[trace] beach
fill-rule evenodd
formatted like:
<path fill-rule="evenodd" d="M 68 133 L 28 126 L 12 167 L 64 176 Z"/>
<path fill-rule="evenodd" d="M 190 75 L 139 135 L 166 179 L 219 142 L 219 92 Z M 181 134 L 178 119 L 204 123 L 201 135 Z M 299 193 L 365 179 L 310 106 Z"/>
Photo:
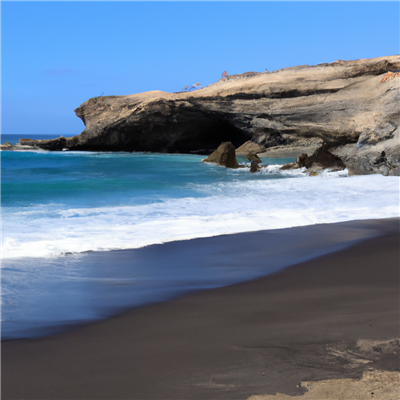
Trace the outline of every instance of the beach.
<path fill-rule="evenodd" d="M 398 6 L 384 2 L 132 2 L 8 2 L 2 3 L 3 73 L 2 99 L 0 229 L 1 382 L 0 399 L 41 400 L 400 400 L 400 61 L 398 36 L 388 34 L 388 27 L 399 27 Z"/>
<path fill-rule="evenodd" d="M 328 224 L 325 228 L 332 236 L 339 235 L 351 228 L 369 233 L 349 239 L 350 246 L 303 262 L 261 278 L 225 287 L 200 291 L 167 301 L 133 309 L 120 315 L 66 332 L 41 338 L 2 342 L 2 399 L 246 399 L 251 396 L 272 394 L 300 395 L 307 391 L 300 382 L 333 379 L 359 379 L 365 371 L 399 371 L 399 218 Z M 207 238 L 208 242 L 219 241 L 233 249 L 238 242 L 243 246 L 268 235 L 267 231 Z M 269 254 L 252 250 L 251 263 L 264 263 Z M 289 253 L 296 242 L 285 239 L 285 252 Z M 301 227 L 303 238 L 313 231 L 313 226 Z M 193 241 L 178 242 L 181 249 Z"/>

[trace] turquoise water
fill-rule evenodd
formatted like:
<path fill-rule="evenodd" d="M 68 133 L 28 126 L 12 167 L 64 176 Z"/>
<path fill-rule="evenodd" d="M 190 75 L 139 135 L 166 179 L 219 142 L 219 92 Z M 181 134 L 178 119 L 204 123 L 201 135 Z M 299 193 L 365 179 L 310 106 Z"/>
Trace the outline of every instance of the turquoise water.
<path fill-rule="evenodd" d="M 52 328 L 110 316 L 118 310 L 163 300 L 189 291 L 228 284 L 260 276 L 287 265 L 288 261 L 307 258 L 316 252 L 300 253 L 306 246 L 308 238 L 295 254 L 275 254 L 274 263 L 266 265 L 249 265 L 248 261 L 255 250 L 237 247 L 241 251 L 226 264 L 212 248 L 202 249 L 206 242 L 191 241 L 192 250 L 182 250 L 182 246 L 174 247 L 176 241 L 250 231 L 269 230 L 359 219 L 396 217 L 399 213 L 399 179 L 395 177 L 372 176 L 348 177 L 346 171 L 331 173 L 327 172 L 317 177 L 309 177 L 300 170 L 282 172 L 279 167 L 293 159 L 263 159 L 262 171 L 251 175 L 246 159 L 239 160 L 246 167 L 232 170 L 201 162 L 203 156 L 181 154 L 20 151 L 1 151 L 2 259 L 2 338 L 30 337 L 55 332 Z M 275 244 L 256 245 L 271 259 Z M 123 249 L 139 249 L 133 253 Z M 2 135 L 2 142 L 11 140 Z M 162 242 L 169 245 L 152 246 Z"/>
<path fill-rule="evenodd" d="M 203 185 L 212 182 L 223 182 L 258 179 L 259 176 L 241 174 L 227 169 L 202 164 L 201 160 L 205 156 L 125 153 L 53 152 L 8 152 L 2 152 L 2 205 L 6 207 L 13 206 L 28 207 L 34 204 L 50 204 L 55 203 L 68 207 L 98 207 L 106 205 L 117 205 L 148 204 L 169 198 L 198 197 L 207 195 L 196 189 L 198 185 Z M 271 179 L 279 177 L 272 175 L 261 179 Z"/>

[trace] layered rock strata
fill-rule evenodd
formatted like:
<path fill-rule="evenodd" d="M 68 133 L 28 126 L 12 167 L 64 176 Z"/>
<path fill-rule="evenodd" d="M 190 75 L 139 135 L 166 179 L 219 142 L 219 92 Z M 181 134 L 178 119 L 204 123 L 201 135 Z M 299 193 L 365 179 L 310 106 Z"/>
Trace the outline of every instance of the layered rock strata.
<path fill-rule="evenodd" d="M 289 146 L 311 139 L 319 139 L 337 152 L 343 154 L 343 161 L 353 174 L 382 173 L 388 175 L 398 175 L 400 162 L 399 125 L 400 110 L 399 79 L 400 56 L 384 57 L 351 61 L 339 61 L 311 66 L 290 67 L 271 72 L 243 74 L 230 79 L 226 78 L 197 91 L 176 93 L 156 91 L 124 96 L 108 96 L 91 98 L 75 110 L 76 115 L 84 122 L 86 129 L 79 135 L 64 140 L 56 139 L 47 141 L 33 142 L 34 146 L 51 150 L 69 149 L 74 150 L 142 151 L 210 154 L 222 142 L 231 141 L 236 148 L 249 140 L 267 148 L 274 146 Z"/>

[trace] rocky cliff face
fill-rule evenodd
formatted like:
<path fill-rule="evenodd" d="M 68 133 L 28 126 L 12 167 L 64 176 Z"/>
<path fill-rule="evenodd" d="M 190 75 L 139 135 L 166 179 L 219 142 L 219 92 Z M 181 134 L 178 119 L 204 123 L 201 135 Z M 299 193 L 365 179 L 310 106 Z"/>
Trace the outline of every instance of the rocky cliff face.
<path fill-rule="evenodd" d="M 224 79 L 195 92 L 168 93 L 157 91 L 125 96 L 108 96 L 89 99 L 75 110 L 76 115 L 84 121 L 86 128 L 81 134 L 63 141 L 62 147 L 75 150 L 147 151 L 209 154 L 218 147 L 221 142 L 229 141 L 238 147 L 249 139 L 265 147 L 290 145 L 318 137 L 336 151 L 353 173 L 369 173 L 400 174 L 400 146 L 399 139 L 400 97 L 399 91 L 400 74 L 389 71 L 400 69 L 400 55 L 379 58 L 350 61 L 337 61 L 333 63 L 287 68 L 269 73 L 251 73 Z M 59 149 L 61 143 L 61 142 L 32 143 L 40 147 Z"/>

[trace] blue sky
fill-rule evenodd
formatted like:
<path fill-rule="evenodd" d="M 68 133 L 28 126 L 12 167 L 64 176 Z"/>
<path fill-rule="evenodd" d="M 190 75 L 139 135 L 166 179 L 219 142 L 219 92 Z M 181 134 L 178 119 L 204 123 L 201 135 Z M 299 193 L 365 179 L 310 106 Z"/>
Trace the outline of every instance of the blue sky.
<path fill-rule="evenodd" d="M 185 86 L 200 82 L 203 86 L 217 81 L 225 69 L 230 74 L 278 69 L 291 66 L 399 54 L 399 2 L 226 2 L 145 2 L 125 1 L 17 2 L 1 1 L 1 67 L 2 133 L 26 136 L 30 134 L 45 134 L 71 136 L 81 132 L 85 127 L 72 111 L 91 97 L 102 95 L 126 95 L 150 90 L 179 91 Z"/>

